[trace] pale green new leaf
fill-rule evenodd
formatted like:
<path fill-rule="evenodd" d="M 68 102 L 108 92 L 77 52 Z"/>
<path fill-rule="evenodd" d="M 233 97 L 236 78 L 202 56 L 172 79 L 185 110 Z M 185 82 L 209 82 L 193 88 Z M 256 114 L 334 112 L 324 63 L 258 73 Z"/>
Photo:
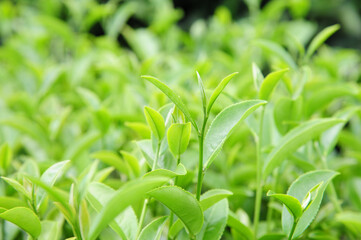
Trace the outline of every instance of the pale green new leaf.
<path fill-rule="evenodd" d="M 328 184 L 338 173 L 330 170 L 319 170 L 306 173 L 302 175 L 292 183 L 287 193 L 289 195 L 295 197 L 298 201 L 302 202 L 311 190 L 316 190 L 317 194 L 313 198 L 306 208 L 302 211 L 304 212 L 298 221 L 293 237 L 296 238 L 301 235 L 304 231 L 311 223 L 314 219 L 319 209 L 323 196 L 325 190 Z M 290 232 L 292 227 L 293 222 L 293 218 L 289 212 L 285 207 L 282 212 L 282 227 L 287 236 Z M 318 186 L 316 185 L 321 184 Z"/>
<path fill-rule="evenodd" d="M 188 109 L 184 103 L 182 101 L 179 96 L 174 93 L 169 87 L 156 78 L 155 78 L 151 76 L 140 76 L 150 82 L 154 85 L 165 94 L 166 94 L 171 101 L 180 109 L 192 124 L 196 130 L 197 132 L 198 130 L 198 128 L 196 123 L 192 117 Z"/>
<path fill-rule="evenodd" d="M 181 154 L 185 152 L 188 146 L 190 138 L 191 132 L 191 123 L 189 122 L 184 124 L 182 123 L 175 123 L 170 126 L 167 133 L 167 139 L 169 148 L 173 155 L 176 157 L 180 156 Z"/>
<path fill-rule="evenodd" d="M 13 179 L 5 177 L 0 177 L 5 181 L 11 186 L 18 192 L 24 195 L 27 199 L 31 200 L 31 197 L 29 192 L 25 189 L 23 185 L 22 185 L 17 181 Z"/>
<path fill-rule="evenodd" d="M 73 161 L 83 152 L 90 148 L 90 146 L 94 144 L 101 136 L 102 135 L 98 132 L 89 132 L 81 137 L 73 144 L 66 150 L 63 156 L 63 159 L 69 159 Z"/>
<path fill-rule="evenodd" d="M 50 240 L 48 239 L 55 240 L 59 240 L 61 235 L 60 227 L 58 222 L 57 221 L 45 220 L 43 221 L 41 221 L 41 229 L 42 229 L 41 233 L 38 238 L 38 240 Z"/>
<path fill-rule="evenodd" d="M 209 102 L 207 106 L 207 114 L 209 114 L 214 103 L 218 97 L 227 85 L 232 78 L 237 74 L 239 73 L 237 72 L 235 72 L 231 74 L 222 79 L 221 81 L 216 88 L 212 94 L 209 100 Z"/>
<path fill-rule="evenodd" d="M 124 162 L 122 158 L 115 153 L 110 151 L 105 150 L 101 150 L 96 152 L 91 155 L 92 157 L 98 159 L 104 163 L 111 166 L 115 167 L 119 172 L 124 174 L 128 176 L 132 173 L 132 170 L 130 166 L 125 162 Z"/>
<path fill-rule="evenodd" d="M 268 196 L 276 198 L 282 202 L 293 216 L 294 217 L 294 221 L 296 221 L 301 217 L 303 210 L 300 202 L 294 197 L 289 195 L 283 194 L 278 194 L 271 192 L 273 191 L 268 191 L 267 196 Z"/>
<path fill-rule="evenodd" d="M 151 108 L 146 106 L 144 109 L 144 113 L 146 117 L 147 122 L 153 134 L 158 141 L 162 140 L 165 134 L 165 123 L 163 118 L 161 114 L 155 110 Z"/>
<path fill-rule="evenodd" d="M 0 196 L 0 208 L 9 209 L 16 207 L 26 207 L 26 203 L 18 198 L 14 197 Z"/>
<path fill-rule="evenodd" d="M 282 77 L 289 69 L 284 69 L 268 74 L 263 81 L 260 87 L 259 94 L 260 99 L 267 100 L 269 100 L 269 98 L 274 88 L 278 82 Z"/>
<path fill-rule="evenodd" d="M 42 175 L 40 179 L 43 183 L 49 185 L 47 186 L 52 187 L 55 183 L 58 178 L 62 175 L 70 162 L 70 160 L 66 160 L 64 161 L 63 161 L 56 163 L 47 169 Z M 36 196 L 37 200 L 37 207 L 39 208 L 45 197 L 45 192 L 43 189 L 39 189 L 37 192 Z"/>
<path fill-rule="evenodd" d="M 259 91 L 261 85 L 264 79 L 264 77 L 261 71 L 258 66 L 254 63 L 252 63 L 252 68 L 253 80 L 256 90 Z"/>
<path fill-rule="evenodd" d="M 340 29 L 340 25 L 336 24 L 335 24 L 324 29 L 314 37 L 309 46 L 306 53 L 306 58 L 310 58 L 315 51 L 332 35 L 338 30 Z"/>
<path fill-rule="evenodd" d="M 256 41 L 256 44 L 267 50 L 276 55 L 286 63 L 288 64 L 288 66 L 294 69 L 297 69 L 297 65 L 290 54 L 286 51 L 283 47 L 276 43 L 268 40 L 261 39 Z"/>
<path fill-rule="evenodd" d="M 135 202 L 143 198 L 147 192 L 155 188 L 159 187 L 168 181 L 170 179 L 164 177 L 160 178 L 159 177 L 155 178 L 150 178 L 140 179 L 134 180 L 127 183 L 114 193 L 112 197 L 102 209 L 99 214 L 94 220 L 91 226 L 89 234 L 89 239 L 92 240 L 96 239 L 103 229 L 120 213 L 130 205 Z"/>
<path fill-rule="evenodd" d="M 180 163 L 174 171 L 173 171 L 166 169 L 156 169 L 147 173 L 143 176 L 143 178 L 150 177 L 164 177 L 173 178 L 177 176 L 182 176 L 187 174 L 187 171 L 183 164 Z"/>
<path fill-rule="evenodd" d="M 160 217 L 154 220 L 145 227 L 142 230 L 137 240 L 159 240 L 161 236 L 163 228 L 164 228 L 166 221 L 168 217 L 166 216 L 162 216 L 164 217 Z"/>
<path fill-rule="evenodd" d="M 162 203 L 166 206 L 183 222 L 185 226 L 191 234 L 195 235 L 201 230 L 203 223 L 203 212 L 199 202 L 195 198 L 192 194 L 186 191 L 181 188 L 174 186 L 166 186 L 154 190 L 148 193 L 148 195 L 154 198 Z"/>
<path fill-rule="evenodd" d="M 1 167 L 4 171 L 5 170 L 10 166 L 12 158 L 12 152 L 8 144 L 6 143 L 4 143 L 0 148 L 0 169 Z"/>
<path fill-rule="evenodd" d="M 234 104 L 226 108 L 221 112 L 217 115 L 211 124 L 207 133 L 205 137 L 204 144 L 204 154 L 203 158 L 204 168 L 207 169 L 210 165 L 220 150 L 227 138 L 240 121 L 244 120 L 248 116 L 260 106 L 266 103 L 266 101 L 260 100 L 248 100 L 238 103 Z"/>
<path fill-rule="evenodd" d="M 205 116 L 207 113 L 207 100 L 204 88 L 203 82 L 197 70 L 196 75 L 197 73 L 198 84 L 201 96 L 202 104 L 203 108 L 203 112 Z"/>
<path fill-rule="evenodd" d="M 39 219 L 33 211 L 26 207 L 17 207 L 6 210 L 0 213 L 0 218 L 1 218 L 10 222 L 11 222 L 21 228 L 34 238 L 36 238 L 40 235 L 41 229 L 41 224 Z"/>
<path fill-rule="evenodd" d="M 310 140 L 318 136 L 323 132 L 331 127 L 335 125 L 343 122 L 343 120 L 332 118 L 325 118 L 323 119 L 318 119 L 310 120 L 301 124 L 293 129 L 284 136 L 277 145 L 271 152 L 266 159 L 264 163 L 263 169 L 263 173 L 264 179 L 286 158 L 288 154 L 296 150 Z"/>

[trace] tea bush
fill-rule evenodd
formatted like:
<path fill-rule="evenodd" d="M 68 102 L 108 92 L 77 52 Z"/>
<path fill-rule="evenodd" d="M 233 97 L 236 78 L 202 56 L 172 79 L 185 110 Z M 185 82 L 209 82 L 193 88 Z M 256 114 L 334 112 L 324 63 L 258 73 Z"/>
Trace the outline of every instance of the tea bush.
<path fill-rule="evenodd" d="M 184 12 L 168 0 L 136 1 L 110 1 L 2 0 L 0 4 L 0 174 L 0 233 L 1 239 L 75 239 L 79 240 L 218 239 L 270 240 L 275 239 L 361 239 L 361 60 L 360 49 L 347 47 L 348 40 L 332 46 L 328 44 L 340 31 L 359 39 L 361 22 L 355 1 L 340 6 L 334 1 L 324 3 L 308 0 L 286 1 L 246 1 L 242 4 L 248 8 L 246 16 L 235 18 L 235 9 L 219 6 L 209 18 L 187 19 L 189 27 L 182 23 Z M 321 5 L 338 12 L 335 24 L 324 27 L 306 16 L 322 16 Z M 235 6 L 238 1 L 228 1 Z"/>

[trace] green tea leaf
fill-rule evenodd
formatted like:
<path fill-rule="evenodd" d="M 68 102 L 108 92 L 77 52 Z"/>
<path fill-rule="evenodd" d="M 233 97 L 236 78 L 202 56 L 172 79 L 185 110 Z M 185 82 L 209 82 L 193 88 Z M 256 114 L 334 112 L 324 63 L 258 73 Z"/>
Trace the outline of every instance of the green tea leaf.
<path fill-rule="evenodd" d="M 25 202 L 19 199 L 14 197 L 0 196 L 0 208 L 9 209 L 17 207 L 26 207 L 26 206 Z"/>
<path fill-rule="evenodd" d="M 63 159 L 69 159 L 73 161 L 83 152 L 89 149 L 91 145 L 93 145 L 101 136 L 102 135 L 98 132 L 89 132 L 78 139 L 73 145 L 69 146 L 65 152 L 63 156 Z"/>
<path fill-rule="evenodd" d="M 301 124 L 293 129 L 284 136 L 277 145 L 271 152 L 266 159 L 263 168 L 263 173 L 264 179 L 286 158 L 288 154 L 298 149 L 298 148 L 319 135 L 326 130 L 335 125 L 343 122 L 343 120 L 332 118 L 325 118 L 323 119 L 318 119 L 310 120 Z"/>
<path fill-rule="evenodd" d="M 322 200 L 324 192 L 328 184 L 338 173 L 333 171 L 327 170 L 319 170 L 306 173 L 302 175 L 292 183 L 287 193 L 289 195 L 295 197 L 299 202 L 303 201 L 310 191 L 314 190 L 316 185 L 321 184 L 317 190 L 317 193 L 312 202 L 311 201 L 304 211 L 297 224 L 293 237 L 296 238 L 306 229 L 316 216 Z M 284 232 L 288 235 L 291 230 L 293 222 L 293 218 L 287 209 L 284 208 L 282 214 L 282 225 Z"/>
<path fill-rule="evenodd" d="M 213 189 L 208 191 L 203 194 L 202 195 L 200 199 L 200 203 L 204 212 L 206 210 L 215 204 L 223 199 L 233 195 L 233 193 L 227 190 L 221 189 Z"/>
<path fill-rule="evenodd" d="M 170 179 L 166 178 L 161 178 L 150 178 L 135 180 L 128 182 L 118 190 L 114 193 L 112 197 L 102 209 L 99 214 L 95 219 L 90 229 L 89 235 L 89 239 L 92 240 L 96 239 L 97 237 L 106 226 L 120 213 L 131 204 L 143 198 L 146 193 L 147 192 L 155 188 L 159 187 L 165 183 Z"/>
<path fill-rule="evenodd" d="M 207 100 L 203 84 L 203 82 L 197 70 L 196 72 L 198 81 L 199 90 L 200 90 L 201 97 L 203 109 L 204 116 L 205 115 L 207 114 Z"/>
<path fill-rule="evenodd" d="M 198 127 L 196 123 L 192 117 L 188 109 L 184 103 L 182 101 L 179 96 L 174 93 L 170 88 L 159 80 L 151 76 L 140 76 L 150 82 L 154 85 L 165 94 L 166 94 L 171 101 L 183 112 L 186 117 L 192 124 L 194 128 L 198 131 Z"/>
<path fill-rule="evenodd" d="M 203 224 L 203 212 L 201 207 L 199 203 L 192 194 L 178 187 L 174 186 L 166 186 L 153 190 L 147 194 L 159 201 L 169 208 L 173 213 L 179 217 L 186 227 L 190 233 L 194 235 L 198 233 L 201 229 Z"/>
<path fill-rule="evenodd" d="M 164 217 L 160 217 L 154 220 L 145 227 L 142 230 L 137 240 L 159 240 L 161 236 L 163 228 L 164 228 L 166 221 L 168 217 L 166 216 L 162 216 Z"/>
<path fill-rule="evenodd" d="M 336 216 L 336 221 L 341 223 L 351 232 L 356 236 L 361 236 L 361 214 L 360 212 L 356 212 L 346 211 L 344 212 L 338 213 Z"/>
<path fill-rule="evenodd" d="M 0 177 L 5 181 L 11 186 L 18 192 L 24 195 L 27 199 L 31 200 L 31 197 L 29 192 L 25 189 L 23 185 L 22 185 L 17 181 L 13 179 L 5 177 Z"/>
<path fill-rule="evenodd" d="M 4 171 L 5 170 L 10 166 L 12 158 L 12 152 L 8 144 L 6 143 L 4 143 L 0 148 L 0 169 L 1 167 Z"/>
<path fill-rule="evenodd" d="M 52 187 L 55 183 L 58 178 L 62 175 L 70 162 L 70 160 L 67 160 L 56 163 L 47 169 L 42 175 L 40 179 L 43 183 L 49 185 L 47 186 Z M 37 200 L 37 207 L 39 208 L 40 206 L 44 200 L 45 196 L 45 192 L 43 189 L 39 189 L 36 194 Z"/>
<path fill-rule="evenodd" d="M 146 117 L 147 122 L 150 127 L 151 130 L 156 139 L 159 141 L 163 139 L 165 132 L 165 123 L 163 118 L 162 115 L 155 110 L 149 107 L 145 107 L 144 109 L 144 113 Z"/>
<path fill-rule="evenodd" d="M 284 194 L 276 194 L 270 191 L 268 191 L 267 196 L 274 197 L 281 201 L 286 207 L 291 214 L 293 215 L 294 221 L 297 221 L 301 216 L 303 212 L 303 209 L 300 202 L 295 198 L 291 196 Z"/>
<path fill-rule="evenodd" d="M 274 88 L 278 82 L 282 77 L 289 69 L 284 69 L 279 71 L 273 72 L 267 75 L 263 81 L 260 87 L 259 94 L 260 99 L 267 100 L 269 100 L 271 94 Z"/>
<path fill-rule="evenodd" d="M 197 234 L 196 239 L 199 240 L 217 240 L 221 239 L 222 236 L 227 223 L 229 209 L 228 205 L 228 201 L 227 199 L 223 199 L 215 204 L 205 211 L 204 212 L 204 223 L 200 232 Z"/>
<path fill-rule="evenodd" d="M 134 131 L 143 139 L 149 139 L 151 137 L 151 133 L 149 128 L 146 124 L 138 122 L 125 122 L 125 126 L 126 126 L 130 128 Z"/>
<path fill-rule="evenodd" d="M 251 240 L 255 239 L 254 235 L 252 230 L 241 222 L 233 212 L 230 212 L 228 216 L 227 225 L 232 229 L 236 230 L 238 234 L 239 234 L 246 240 Z"/>
<path fill-rule="evenodd" d="M 185 152 L 188 146 L 190 138 L 191 132 L 191 123 L 187 122 L 189 123 L 182 124 L 184 123 L 175 123 L 170 126 L 167 133 L 167 139 L 169 148 L 173 155 L 176 157 L 180 156 L 181 154 Z"/>
<path fill-rule="evenodd" d="M 150 177 L 164 177 L 173 178 L 177 176 L 183 176 L 187 174 L 187 171 L 183 164 L 180 163 L 174 171 L 173 171 L 166 169 L 156 169 L 147 173 L 143 176 L 143 178 Z"/>
<path fill-rule="evenodd" d="M 274 42 L 267 40 L 261 39 L 256 41 L 256 44 L 267 50 L 276 55 L 286 63 L 287 63 L 289 67 L 293 69 L 297 69 L 297 65 L 290 54 L 280 45 Z"/>
<path fill-rule="evenodd" d="M 309 46 L 306 53 L 306 58 L 310 58 L 315 51 L 332 35 L 338 30 L 340 29 L 340 25 L 336 24 L 335 24 L 324 29 L 314 37 Z"/>
<path fill-rule="evenodd" d="M 209 100 L 209 102 L 207 106 L 207 114 L 209 114 L 214 103 L 218 97 L 227 85 L 232 78 L 237 74 L 239 73 L 237 72 L 235 72 L 231 74 L 222 79 L 221 81 L 212 94 Z"/>
<path fill-rule="evenodd" d="M 115 167 L 119 172 L 124 174 L 128 176 L 132 173 L 132 170 L 130 166 L 119 156 L 115 153 L 110 151 L 105 150 L 101 150 L 96 152 L 91 155 L 92 157 L 98 159 L 108 165 Z"/>
<path fill-rule="evenodd" d="M 36 238 L 40 235 L 41 229 L 41 224 L 39 219 L 33 211 L 28 208 L 24 207 L 15 207 L 0 213 L 0 218 L 1 218 L 10 222 L 11 222 L 21 228 L 34 238 Z"/>
<path fill-rule="evenodd" d="M 267 234 L 263 235 L 260 239 L 259 237 L 259 240 L 282 240 L 286 239 L 286 235 L 282 234 L 275 233 L 271 234 L 273 233 L 269 234 Z"/>
<path fill-rule="evenodd" d="M 243 120 L 260 106 L 266 103 L 266 101 L 258 100 L 250 100 L 237 103 L 232 105 L 226 108 L 221 112 L 217 115 L 211 124 L 207 133 L 205 137 L 204 144 L 204 158 L 203 156 L 204 169 L 208 168 L 220 150 L 227 138 L 231 133 L 238 123 Z"/>
<path fill-rule="evenodd" d="M 42 229 L 41 233 L 38 238 L 40 240 L 48 240 L 50 239 L 55 240 L 59 240 L 60 238 L 61 233 L 59 225 L 57 221 L 43 220 L 45 221 L 41 221 L 41 229 Z"/>
<path fill-rule="evenodd" d="M 252 68 L 253 80 L 256 90 L 259 91 L 261 85 L 264 79 L 264 77 L 261 71 L 258 66 L 254 63 L 252 63 Z"/>
<path fill-rule="evenodd" d="M 125 151 L 120 151 L 121 154 L 126 163 L 130 166 L 135 177 L 139 176 L 140 172 L 140 168 L 138 159 L 134 157 L 134 156 L 129 153 Z"/>

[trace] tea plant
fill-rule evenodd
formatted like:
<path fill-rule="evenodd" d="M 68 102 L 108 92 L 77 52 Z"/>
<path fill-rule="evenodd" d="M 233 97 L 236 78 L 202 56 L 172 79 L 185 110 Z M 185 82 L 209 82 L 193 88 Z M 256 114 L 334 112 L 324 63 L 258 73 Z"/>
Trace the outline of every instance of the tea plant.
<path fill-rule="evenodd" d="M 174 7 L 171 1 L 24 1 L 0 1 L 0 175 L 0 239 L 76 239 L 80 240 L 213 239 L 269 240 L 274 239 L 360 239 L 361 211 L 361 138 L 360 84 L 361 74 L 360 50 L 335 46 L 346 32 L 359 37 L 357 7 L 353 2 L 340 5 L 332 2 L 323 7 L 337 6 L 332 12 L 341 24 L 326 26 L 313 21 L 314 14 L 320 14 L 319 2 L 302 1 L 245 1 L 250 16 L 234 18 L 238 2 L 231 9 L 220 5 L 208 19 L 199 18 L 188 25 L 188 13 Z"/>

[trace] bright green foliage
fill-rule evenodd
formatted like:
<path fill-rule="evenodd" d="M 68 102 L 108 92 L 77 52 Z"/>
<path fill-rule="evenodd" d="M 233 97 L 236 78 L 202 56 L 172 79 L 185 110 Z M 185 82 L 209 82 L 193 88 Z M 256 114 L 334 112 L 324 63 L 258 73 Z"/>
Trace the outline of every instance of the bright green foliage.
<path fill-rule="evenodd" d="M 259 95 L 260 99 L 267 100 L 269 100 L 271 94 L 273 90 L 278 82 L 282 77 L 288 70 L 289 69 L 284 69 L 279 71 L 273 72 L 267 75 L 262 82 L 260 86 L 259 93 Z"/>
<path fill-rule="evenodd" d="M 298 148 L 312 139 L 318 136 L 323 132 L 329 128 L 335 125 L 344 122 L 339 119 L 329 118 L 331 119 L 320 119 L 312 120 L 305 122 L 293 129 L 284 136 L 277 145 L 270 153 L 265 161 L 264 165 L 263 170 L 264 177 L 267 177 L 269 173 L 273 170 L 286 158 L 288 154 L 298 149 Z"/>
<path fill-rule="evenodd" d="M 145 227 L 142 231 L 138 239 L 139 240 L 159 240 L 161 237 L 162 231 L 166 222 L 167 218 L 168 217 L 164 216 L 154 220 Z"/>
<path fill-rule="evenodd" d="M 207 112 L 208 114 L 211 110 L 214 103 L 219 96 L 230 81 L 238 72 L 236 72 L 227 76 L 221 80 L 221 81 L 213 92 L 209 100 L 207 107 Z"/>
<path fill-rule="evenodd" d="M 340 25 L 336 24 L 326 28 L 316 35 L 310 44 L 310 45 L 307 50 L 306 55 L 307 58 L 311 57 L 314 52 L 332 35 L 338 30 L 340 29 Z"/>
<path fill-rule="evenodd" d="M 146 118 L 147 121 L 153 134 L 158 141 L 162 140 L 165 134 L 165 125 L 163 117 L 155 110 L 149 107 L 145 107 L 144 110 L 144 111 Z"/>
<path fill-rule="evenodd" d="M 184 124 L 180 123 L 175 123 L 170 126 L 168 130 L 167 135 L 168 145 L 170 150 L 174 156 L 179 156 L 186 151 L 187 147 L 189 143 L 191 132 L 191 124 L 189 123 Z"/>
<path fill-rule="evenodd" d="M 250 100 L 231 105 L 218 114 L 211 124 L 207 133 L 205 137 L 204 146 L 204 155 L 203 159 L 204 165 L 206 170 L 207 169 L 221 149 L 228 136 L 231 134 L 232 130 L 236 127 L 239 122 L 243 120 L 248 116 L 260 106 L 267 102 L 260 100 Z"/>
<path fill-rule="evenodd" d="M 203 218 L 204 218 L 202 209 L 198 201 L 194 197 L 193 195 L 176 186 L 168 186 L 156 189 L 148 193 L 152 197 L 159 201 L 169 208 L 174 214 L 178 216 L 190 233 L 193 235 L 197 234 L 201 230 L 203 223 Z"/>
<path fill-rule="evenodd" d="M 35 215 L 33 211 L 28 208 L 24 207 L 13 207 L 15 208 L 7 209 L 9 210 L 2 208 L 0 210 L 0 218 L 1 218 L 8 221 L 13 223 L 24 230 L 25 231 L 34 238 L 36 238 L 40 235 L 41 229 L 41 224 L 39 218 Z"/>
<path fill-rule="evenodd" d="M 276 198 L 282 202 L 286 207 L 291 214 L 293 215 L 294 221 L 299 221 L 297 220 L 301 217 L 303 210 L 303 206 L 301 206 L 301 203 L 295 198 L 291 196 L 284 194 L 277 194 L 270 191 L 267 194 L 267 196 L 270 196 Z"/>

